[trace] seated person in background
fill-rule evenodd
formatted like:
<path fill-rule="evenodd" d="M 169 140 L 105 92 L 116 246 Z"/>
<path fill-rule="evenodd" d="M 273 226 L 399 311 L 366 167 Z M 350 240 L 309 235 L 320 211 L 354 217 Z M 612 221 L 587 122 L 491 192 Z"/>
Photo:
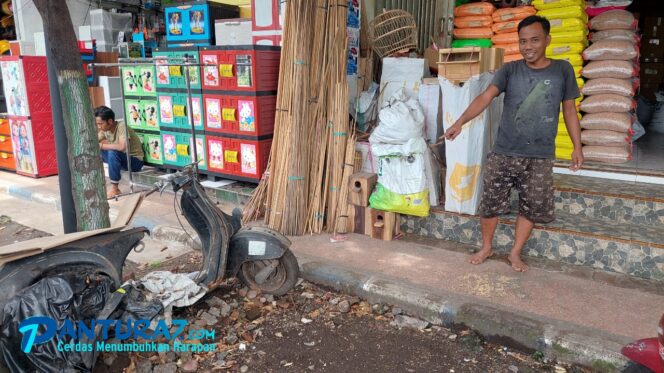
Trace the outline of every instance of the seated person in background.
<path fill-rule="evenodd" d="M 127 156 L 126 153 L 127 149 L 126 138 L 128 133 L 129 145 L 129 150 L 131 157 L 130 165 L 132 172 L 140 171 L 144 165 L 143 158 L 144 156 L 141 142 L 132 129 L 127 127 L 122 121 L 116 121 L 114 112 L 109 108 L 105 106 L 101 106 L 95 109 L 95 119 L 98 130 L 98 136 L 103 162 L 108 164 L 108 168 L 111 185 L 106 195 L 109 199 L 121 194 L 119 187 L 119 183 L 121 178 L 121 170 L 128 170 Z"/>

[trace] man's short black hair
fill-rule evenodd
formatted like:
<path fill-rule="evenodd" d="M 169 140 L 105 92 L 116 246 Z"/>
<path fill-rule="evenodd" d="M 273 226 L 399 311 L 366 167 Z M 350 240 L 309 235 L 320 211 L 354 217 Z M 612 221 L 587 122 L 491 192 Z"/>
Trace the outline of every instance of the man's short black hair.
<path fill-rule="evenodd" d="M 523 27 L 529 26 L 536 23 L 540 23 L 544 29 L 545 35 L 549 35 L 551 26 L 549 21 L 545 17 L 534 15 L 532 15 L 525 18 L 519 22 L 517 31 L 520 32 Z"/>
<path fill-rule="evenodd" d="M 111 108 L 104 106 L 100 106 L 95 109 L 94 114 L 95 117 L 98 117 L 105 121 L 111 120 L 115 121 L 115 114 Z"/>

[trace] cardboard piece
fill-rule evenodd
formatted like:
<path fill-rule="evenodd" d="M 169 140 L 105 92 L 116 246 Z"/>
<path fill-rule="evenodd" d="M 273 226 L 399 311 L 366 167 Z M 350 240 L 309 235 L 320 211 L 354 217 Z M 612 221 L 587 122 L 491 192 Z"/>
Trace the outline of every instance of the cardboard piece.
<path fill-rule="evenodd" d="M 144 198 L 144 193 L 128 196 L 120 200 L 117 217 L 109 228 L 67 234 L 55 236 L 42 237 L 30 240 L 20 242 L 0 247 L 0 265 L 31 256 L 39 254 L 47 250 L 55 248 L 81 239 L 95 236 L 104 233 L 120 231 L 127 227 Z"/>

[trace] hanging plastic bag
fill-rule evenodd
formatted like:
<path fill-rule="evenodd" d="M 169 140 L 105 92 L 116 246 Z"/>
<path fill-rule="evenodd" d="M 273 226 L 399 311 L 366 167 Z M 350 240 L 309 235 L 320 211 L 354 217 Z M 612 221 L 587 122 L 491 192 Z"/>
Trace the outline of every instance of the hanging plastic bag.
<path fill-rule="evenodd" d="M 580 124 L 583 129 L 592 130 L 607 130 L 625 133 L 629 133 L 634 122 L 634 116 L 629 113 L 621 113 L 601 112 L 603 113 L 586 114 L 581 119 Z"/>
<path fill-rule="evenodd" d="M 611 10 L 602 13 L 591 19 L 589 23 L 589 28 L 597 31 L 608 30 L 622 29 L 627 30 L 635 30 L 639 23 L 631 12 L 624 10 Z"/>
<path fill-rule="evenodd" d="M 487 27 L 491 27 L 493 21 L 491 16 L 487 15 L 481 16 L 467 16 L 455 17 L 454 22 L 454 26 L 457 28 L 470 28 Z"/>
<path fill-rule="evenodd" d="M 495 6 L 490 3 L 486 2 L 478 2 L 461 5 L 454 8 L 454 17 L 470 16 L 487 15 L 491 15 L 496 10 Z"/>
<path fill-rule="evenodd" d="M 637 121 L 634 121 L 632 128 L 630 133 L 632 133 L 632 142 L 636 141 L 637 140 L 644 135 L 645 135 L 645 129 L 641 123 Z"/>
<path fill-rule="evenodd" d="M 631 79 L 600 78 L 587 80 L 581 92 L 585 95 L 606 94 L 615 94 L 630 97 L 634 96 L 636 88 L 635 82 Z"/>
<path fill-rule="evenodd" d="M 624 163 L 629 161 L 632 159 L 631 148 L 630 146 L 583 146 L 583 154 L 586 161 L 593 161 L 607 163 Z"/>
<path fill-rule="evenodd" d="M 616 40 L 605 40 L 607 39 L 595 42 L 586 49 L 583 53 L 583 58 L 586 60 L 596 61 L 601 60 L 623 60 L 627 61 L 632 60 L 638 56 L 638 50 L 635 44 L 631 42 Z"/>
<path fill-rule="evenodd" d="M 607 60 L 603 61 L 591 61 L 582 68 L 581 73 L 586 79 L 607 78 L 628 79 L 639 75 L 639 69 L 630 61 Z"/>

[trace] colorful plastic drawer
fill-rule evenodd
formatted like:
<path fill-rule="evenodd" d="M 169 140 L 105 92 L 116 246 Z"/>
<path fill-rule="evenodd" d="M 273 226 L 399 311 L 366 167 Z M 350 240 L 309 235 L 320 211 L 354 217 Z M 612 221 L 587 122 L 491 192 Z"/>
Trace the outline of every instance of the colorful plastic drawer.
<path fill-rule="evenodd" d="M 280 47 L 268 46 L 255 46 L 218 46 L 201 48 L 200 56 L 203 67 L 203 90 L 212 90 L 254 92 L 261 91 L 277 91 L 278 82 L 280 55 Z"/>
<path fill-rule="evenodd" d="M 247 140 L 207 135 L 208 162 L 208 171 L 221 174 L 228 178 L 238 177 L 242 180 L 257 182 L 259 181 L 266 168 L 269 156 L 272 139 L 262 140 Z"/>
<path fill-rule="evenodd" d="M 156 94 L 155 77 L 155 70 L 154 66 L 144 65 L 139 66 L 121 67 L 121 73 L 123 84 L 123 93 L 125 97 L 130 96 L 153 96 Z"/>
<path fill-rule="evenodd" d="M 188 114 L 189 103 L 188 102 L 188 97 L 186 93 L 170 93 L 160 92 L 158 96 L 160 124 L 163 127 L 190 129 Z M 194 94 L 191 99 L 193 105 L 192 118 L 194 125 L 197 129 L 204 129 L 203 114 L 203 100 L 201 94 Z"/>
<path fill-rule="evenodd" d="M 153 100 L 125 99 L 125 119 L 128 125 L 132 128 L 140 130 L 160 130 L 159 119 L 159 114 L 157 101 Z"/>
<path fill-rule="evenodd" d="M 239 7 L 216 3 L 211 3 L 200 1 L 196 2 L 189 2 L 165 7 L 166 40 L 169 45 L 186 42 L 193 43 L 197 42 L 201 43 L 214 44 L 214 20 L 225 18 L 235 18 L 239 17 Z"/>
<path fill-rule="evenodd" d="M 162 139 L 164 156 L 164 164 L 182 167 L 192 163 L 193 145 L 192 139 L 190 134 L 174 132 L 163 131 L 161 135 Z M 198 157 L 198 167 L 203 170 L 207 169 L 206 135 L 196 134 L 196 150 Z"/>
<path fill-rule="evenodd" d="M 276 96 L 241 96 L 219 95 L 208 95 L 204 95 L 205 111 L 205 126 L 206 130 L 223 134 L 231 134 L 251 136 L 261 136 L 273 134 L 274 128 L 276 101 Z"/>
<path fill-rule="evenodd" d="M 173 66 L 184 62 L 184 58 L 193 59 L 198 65 L 199 57 L 198 47 L 190 47 L 188 48 L 179 48 L 157 49 L 154 53 L 157 80 L 157 88 L 182 89 L 187 89 L 185 77 L 186 78 L 184 66 Z M 193 90 L 201 90 L 200 71 L 200 66 L 189 66 L 190 88 Z"/>
<path fill-rule="evenodd" d="M 149 164 L 160 165 L 164 164 L 164 157 L 163 152 L 162 139 L 160 134 L 145 134 L 143 137 L 144 161 Z"/>

